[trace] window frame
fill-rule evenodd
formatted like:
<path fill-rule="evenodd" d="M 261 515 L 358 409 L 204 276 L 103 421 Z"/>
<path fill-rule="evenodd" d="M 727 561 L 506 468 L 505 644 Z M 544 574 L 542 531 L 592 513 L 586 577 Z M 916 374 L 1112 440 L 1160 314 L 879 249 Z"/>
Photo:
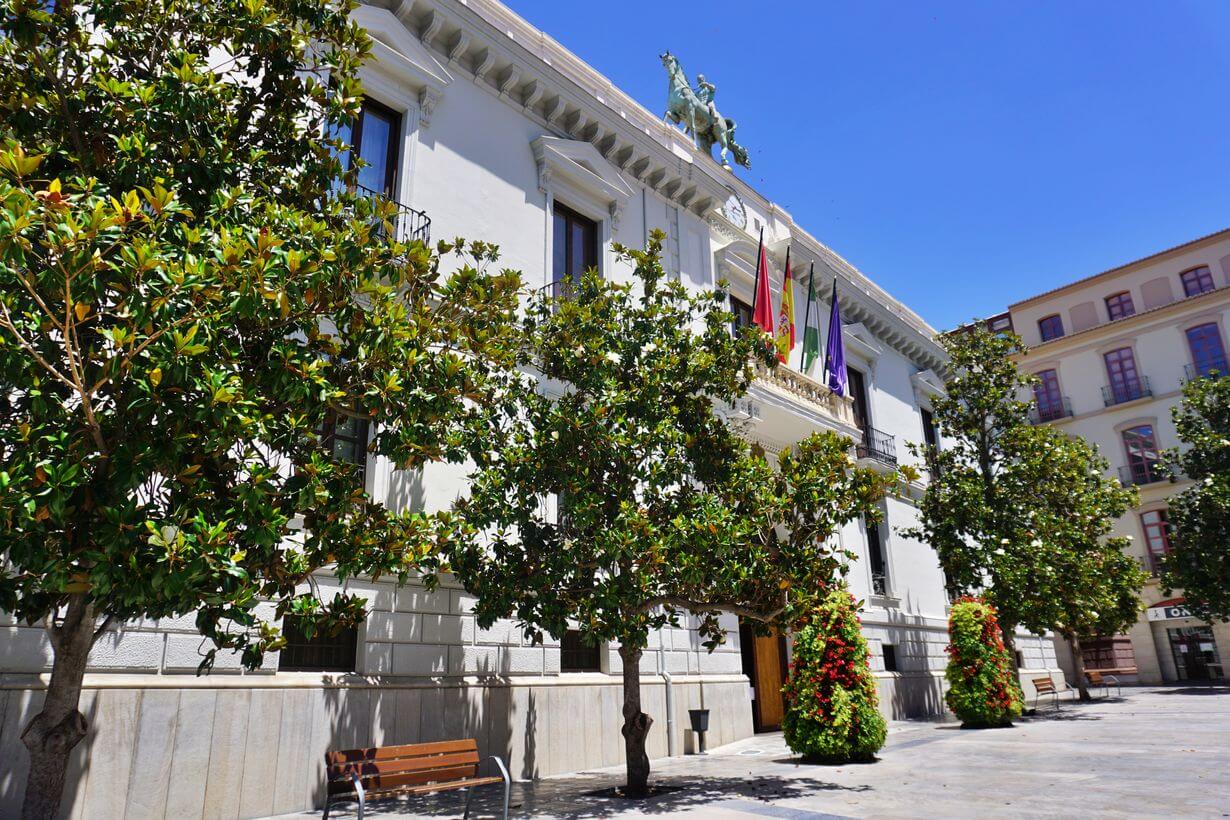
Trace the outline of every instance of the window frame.
<path fill-rule="evenodd" d="M 568 629 L 560 642 L 560 673 L 602 673 L 601 654 L 601 648 L 598 644 L 586 645 L 582 639 L 580 631 L 575 629 Z M 578 645 L 569 646 L 570 640 L 576 641 Z M 582 658 L 582 662 L 576 662 L 577 657 Z"/>
<path fill-rule="evenodd" d="M 1151 422 L 1141 422 L 1119 431 L 1119 437 L 1124 447 L 1128 469 L 1135 482 L 1138 477 L 1145 480 L 1137 483 L 1152 483 L 1162 479 L 1162 460 L 1155 425 Z M 1135 441 L 1129 439 L 1130 435 L 1141 442 L 1134 447 Z M 1145 435 L 1139 431 L 1148 430 L 1147 445 Z"/>
<path fill-rule="evenodd" d="M 551 285 L 556 296 L 563 295 L 558 291 L 567 291 L 580 280 L 585 271 L 592 267 L 601 272 L 599 249 L 600 243 L 600 223 L 577 210 L 557 201 L 552 202 L 552 256 Z M 581 270 L 571 271 L 567 270 L 573 258 L 574 243 L 572 225 L 579 225 L 586 230 L 588 238 L 587 261 L 592 259 L 592 264 L 585 264 Z M 556 272 L 556 258 L 562 242 L 563 249 L 563 272 Z M 563 218 L 563 237 L 558 236 L 556 230 L 557 220 Z M 560 284 L 567 281 L 567 285 Z"/>
<path fill-rule="evenodd" d="M 1197 376 L 1203 377 L 1213 370 L 1217 370 L 1219 374 L 1224 375 L 1230 374 L 1230 369 L 1227 365 L 1227 354 L 1219 323 L 1215 321 L 1206 321 L 1184 329 L 1184 335 L 1191 358 L 1193 372 Z M 1196 347 L 1193 343 L 1193 333 L 1200 333 L 1209 334 L 1216 343 L 1217 355 L 1203 362 L 1198 357 Z"/>
<path fill-rule="evenodd" d="M 370 439 L 370 424 L 369 420 L 354 416 L 345 416 L 334 410 L 328 410 L 324 421 L 318 431 L 321 448 L 333 458 L 339 459 L 334 450 L 334 443 L 339 440 L 356 446 L 355 460 L 345 459 L 340 460 L 357 468 L 355 474 L 356 482 L 360 488 L 366 488 Z M 339 420 L 343 418 L 353 420 L 357 429 L 353 436 L 343 434 L 339 436 L 337 431 Z"/>
<path fill-rule="evenodd" d="M 1136 315 L 1133 298 L 1130 289 L 1106 296 L 1104 301 L 1110 322 Z"/>
<path fill-rule="evenodd" d="M 1160 564 L 1165 555 L 1170 553 L 1173 548 L 1170 537 L 1173 533 L 1172 525 L 1169 521 L 1166 508 L 1141 511 L 1138 516 L 1144 537 L 1143 541 L 1149 570 L 1156 578 L 1160 573 Z M 1156 550 L 1154 544 L 1155 535 L 1161 543 L 1161 553 Z M 1154 521 L 1145 520 L 1149 516 L 1156 516 L 1158 520 Z"/>
<path fill-rule="evenodd" d="M 1054 367 L 1038 371 L 1033 374 L 1038 380 L 1033 389 L 1036 409 L 1040 420 L 1049 421 L 1063 417 L 1065 413 L 1062 390 L 1059 380 L 1058 368 Z M 1052 377 L 1052 381 L 1047 381 L 1047 373 Z M 1053 387 L 1053 392 L 1049 389 Z"/>
<path fill-rule="evenodd" d="M 1056 313 L 1043 317 L 1038 320 L 1038 324 L 1041 342 L 1047 342 L 1056 339 L 1061 338 L 1066 335 L 1061 314 Z M 1053 320 L 1058 326 L 1058 332 L 1048 335 L 1047 329 L 1047 323 Z"/>
<path fill-rule="evenodd" d="M 390 125 L 390 138 L 387 151 L 384 190 L 379 192 L 385 195 L 389 200 L 397 201 L 397 186 L 401 153 L 399 144 L 402 138 L 403 114 L 371 97 L 364 96 L 359 115 L 351 127 L 351 149 L 348 153 L 347 162 L 347 170 L 351 169 L 356 158 L 361 159 L 363 128 L 365 116 L 370 109 L 388 118 Z"/>
<path fill-rule="evenodd" d="M 358 663 L 359 628 L 357 624 L 340 629 L 336 635 L 324 635 L 319 633 L 311 639 L 305 638 L 298 626 L 299 616 L 287 615 L 282 618 L 282 632 L 288 644 L 279 651 L 278 672 L 330 672 L 346 674 L 356 672 Z M 349 664 L 339 663 L 310 662 L 298 658 L 297 653 L 310 658 L 313 653 L 323 654 L 330 651 L 340 658 L 349 655 Z M 293 639 L 301 636 L 299 641 Z"/>
<path fill-rule="evenodd" d="M 1186 299 L 1217 289 L 1213 278 L 1211 268 L 1207 265 L 1198 265 L 1183 271 L 1179 275 Z M 1195 275 L 1195 283 L 1198 289 L 1193 291 L 1189 286 L 1189 275 Z"/>
<path fill-rule="evenodd" d="M 1130 344 L 1104 352 L 1102 357 L 1112 395 L 1119 404 L 1139 398 L 1143 395 L 1144 385 L 1135 356 L 1135 350 Z M 1118 371 L 1112 369 L 1111 356 L 1119 367 Z M 1130 377 L 1125 364 L 1130 362 Z M 1116 371 L 1119 375 L 1117 380 Z"/>

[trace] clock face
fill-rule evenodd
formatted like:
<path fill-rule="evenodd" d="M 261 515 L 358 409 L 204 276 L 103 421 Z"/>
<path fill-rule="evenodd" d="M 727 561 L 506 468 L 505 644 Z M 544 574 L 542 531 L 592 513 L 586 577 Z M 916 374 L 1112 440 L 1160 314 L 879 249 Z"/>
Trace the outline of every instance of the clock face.
<path fill-rule="evenodd" d="M 746 212 L 743 204 L 737 194 L 732 193 L 723 206 L 723 210 L 724 214 L 729 221 L 740 228 L 745 228 L 747 221 Z"/>

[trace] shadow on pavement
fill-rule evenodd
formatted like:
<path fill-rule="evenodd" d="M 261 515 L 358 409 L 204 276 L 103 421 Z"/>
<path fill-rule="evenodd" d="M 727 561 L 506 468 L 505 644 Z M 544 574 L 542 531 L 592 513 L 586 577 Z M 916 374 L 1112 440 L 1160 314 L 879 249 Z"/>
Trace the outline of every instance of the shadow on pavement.
<path fill-rule="evenodd" d="M 1186 686 L 1175 688 L 1160 689 L 1155 690 L 1155 694 L 1164 695 L 1225 695 L 1230 694 L 1230 686 L 1213 684 L 1205 685 Z"/>
<path fill-rule="evenodd" d="M 532 805 L 532 814 L 572 819 L 608 817 L 623 810 L 648 815 L 666 815 L 712 805 L 731 799 L 756 800 L 765 802 L 796 799 L 834 791 L 863 792 L 871 790 L 868 785 L 846 786 L 814 778 L 763 776 L 755 778 L 672 775 L 650 778 L 653 785 L 676 789 L 639 801 L 593 796 L 599 788 L 623 783 L 622 775 L 597 775 L 546 779 L 534 782 L 514 783 L 509 816 L 524 815 L 522 807 Z M 426 797 L 379 800 L 366 806 L 368 816 L 409 815 L 427 817 L 457 817 L 462 813 L 465 797 L 457 794 Z M 501 794 L 499 788 L 476 791 L 471 807 L 471 817 L 500 817 Z M 352 803 L 335 803 L 329 817 L 355 817 L 356 805 Z"/>

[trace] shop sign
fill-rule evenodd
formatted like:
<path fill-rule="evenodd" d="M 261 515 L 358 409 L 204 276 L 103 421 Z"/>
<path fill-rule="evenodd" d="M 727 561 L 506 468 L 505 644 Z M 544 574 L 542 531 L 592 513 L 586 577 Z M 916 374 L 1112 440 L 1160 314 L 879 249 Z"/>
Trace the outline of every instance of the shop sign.
<path fill-rule="evenodd" d="M 1180 604 L 1176 605 L 1156 605 L 1147 609 L 1147 618 L 1149 622 L 1169 620 L 1191 618 L 1191 614 L 1185 605 Z"/>

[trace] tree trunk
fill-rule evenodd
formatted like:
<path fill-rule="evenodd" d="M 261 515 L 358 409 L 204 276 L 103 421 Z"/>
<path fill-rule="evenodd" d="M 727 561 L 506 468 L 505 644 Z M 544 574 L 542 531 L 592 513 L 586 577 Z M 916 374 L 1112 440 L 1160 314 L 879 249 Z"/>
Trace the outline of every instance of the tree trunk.
<path fill-rule="evenodd" d="M 632 798 L 642 798 L 648 795 L 649 760 L 646 750 L 646 738 L 654 719 L 641 711 L 640 671 L 639 664 L 643 651 L 621 645 L 619 652 L 623 667 L 622 677 L 624 701 L 622 711 L 624 721 L 621 732 L 625 740 L 627 782 L 625 787 L 626 795 Z"/>
<path fill-rule="evenodd" d="M 1067 637 L 1068 644 L 1073 657 L 1074 668 L 1076 676 L 1076 685 L 1079 692 L 1080 701 L 1087 702 L 1092 700 L 1088 686 L 1082 648 L 1079 638 L 1074 634 Z"/>
<path fill-rule="evenodd" d="M 75 595 L 70 601 L 63 624 L 48 628 L 52 638 L 54 661 L 41 712 L 32 719 L 20 737 L 30 753 L 30 763 L 21 816 L 27 820 L 52 820 L 58 816 L 69 756 L 72 750 L 85 736 L 88 726 L 87 720 L 78 710 L 83 678 L 94 639 L 95 622 L 92 608 L 83 595 Z"/>

